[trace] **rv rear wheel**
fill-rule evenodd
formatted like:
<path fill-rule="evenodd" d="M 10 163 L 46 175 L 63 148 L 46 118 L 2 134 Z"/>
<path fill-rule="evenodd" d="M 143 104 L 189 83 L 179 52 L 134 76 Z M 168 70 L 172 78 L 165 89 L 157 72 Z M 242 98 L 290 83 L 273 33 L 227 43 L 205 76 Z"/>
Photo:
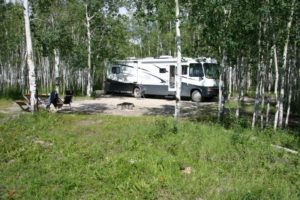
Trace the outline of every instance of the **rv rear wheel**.
<path fill-rule="evenodd" d="M 191 97 L 192 101 L 197 102 L 201 102 L 202 100 L 202 96 L 199 90 L 194 90 L 191 95 Z"/>
<path fill-rule="evenodd" d="M 133 96 L 137 98 L 140 98 L 141 96 L 141 89 L 139 87 L 135 87 L 133 91 Z"/>

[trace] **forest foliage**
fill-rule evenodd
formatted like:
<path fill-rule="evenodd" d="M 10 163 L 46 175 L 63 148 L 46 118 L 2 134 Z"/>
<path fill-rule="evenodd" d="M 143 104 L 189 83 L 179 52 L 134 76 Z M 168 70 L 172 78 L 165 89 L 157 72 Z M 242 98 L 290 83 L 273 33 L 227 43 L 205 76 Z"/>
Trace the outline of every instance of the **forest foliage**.
<path fill-rule="evenodd" d="M 222 66 L 222 78 L 225 82 L 225 95 L 231 97 L 234 93 L 237 97 L 237 118 L 239 114 L 240 100 L 247 94 L 255 92 L 255 100 L 253 119 L 254 125 L 258 115 L 264 112 L 268 121 L 268 110 L 272 102 L 276 104 L 275 118 L 279 118 L 279 127 L 283 126 L 283 113 L 289 114 L 291 109 L 296 111 L 300 93 L 299 40 L 300 36 L 299 31 L 300 6 L 298 1 L 294 0 L 214 0 L 180 0 L 180 8 L 182 55 L 196 58 L 201 56 L 216 57 Z M 175 1 L 143 0 L 107 0 L 103 1 L 89 0 L 36 0 L 30 1 L 30 22 L 33 40 L 34 61 L 36 66 L 37 86 L 41 92 L 48 92 L 53 89 L 59 79 L 60 92 L 70 88 L 78 94 L 89 95 L 91 91 L 102 88 L 104 76 L 104 66 L 108 61 L 130 57 L 153 57 L 161 55 L 176 55 L 175 24 L 176 20 L 175 11 Z M 28 90 L 28 72 L 25 60 L 26 56 L 23 17 L 21 4 L 16 1 L 10 1 L 0 0 L 0 77 L 0 95 L 10 95 L 23 92 Z"/>

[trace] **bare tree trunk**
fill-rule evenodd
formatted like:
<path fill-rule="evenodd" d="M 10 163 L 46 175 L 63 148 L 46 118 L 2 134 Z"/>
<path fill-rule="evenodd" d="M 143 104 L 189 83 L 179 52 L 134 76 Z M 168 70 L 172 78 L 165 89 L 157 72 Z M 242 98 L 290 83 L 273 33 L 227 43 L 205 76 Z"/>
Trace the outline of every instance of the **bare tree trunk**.
<path fill-rule="evenodd" d="M 279 105 L 278 90 L 278 84 L 279 78 L 278 65 L 277 52 L 276 45 L 273 46 L 274 53 L 274 57 L 275 71 L 275 82 L 274 91 L 276 102 L 276 110 L 274 118 L 274 124 L 273 129 L 276 131 L 278 124 L 279 109 Z M 275 40 L 274 41 L 275 43 Z"/>
<path fill-rule="evenodd" d="M 238 83 L 237 85 L 238 77 L 237 79 L 238 72 L 236 64 L 234 67 L 234 76 L 233 87 L 234 85 L 233 89 L 234 87 L 233 91 L 236 92 L 237 92 L 238 88 Z"/>
<path fill-rule="evenodd" d="M 288 71 L 289 79 L 288 77 L 289 85 L 288 83 L 289 91 L 288 102 L 287 115 L 286 113 L 285 127 L 288 127 L 290 113 L 291 107 L 292 93 L 293 85 L 297 83 L 294 79 L 294 73 L 290 73 L 293 72 L 293 69 L 296 69 L 297 49 L 297 42 L 295 42 L 294 47 L 294 54 L 293 63 L 290 63 Z M 291 69 L 292 67 L 292 71 Z"/>
<path fill-rule="evenodd" d="M 279 103 L 279 127 L 282 128 L 283 122 L 283 104 L 284 96 L 285 78 L 285 74 L 287 63 L 287 59 L 288 47 L 289 43 L 290 31 L 292 24 L 293 17 L 294 11 L 295 0 L 293 0 L 291 9 L 291 13 L 289 19 L 289 21 L 287 25 L 287 36 L 285 42 L 283 54 L 283 61 L 281 79 L 281 85 Z"/>
<path fill-rule="evenodd" d="M 179 5 L 178 0 L 175 0 L 176 8 L 176 40 L 177 58 L 177 64 L 176 83 L 176 101 L 174 119 L 177 120 L 178 120 L 180 116 L 181 104 L 181 76 L 182 72 L 181 65 L 181 42 L 180 23 L 180 18 L 179 13 L 180 15 L 179 9 Z"/>
<path fill-rule="evenodd" d="M 266 118 L 266 124 L 270 123 L 269 122 L 269 115 L 270 109 L 271 93 L 271 71 L 273 62 L 272 55 L 273 57 L 272 51 L 271 49 L 271 54 L 269 63 L 268 74 L 268 92 L 267 103 Z"/>
<path fill-rule="evenodd" d="M 247 72 L 247 80 L 246 84 L 247 84 L 246 88 L 247 94 L 250 90 L 252 82 L 251 77 L 251 68 L 248 67 Z"/>
<path fill-rule="evenodd" d="M 241 98 L 242 86 L 241 82 L 242 76 L 243 66 L 244 58 L 242 57 L 243 58 L 238 58 L 237 61 L 237 78 L 238 90 L 237 105 L 236 109 L 236 113 L 235 115 L 237 119 L 239 118 L 240 114 L 240 110 Z"/>
<path fill-rule="evenodd" d="M 67 91 L 66 90 L 66 78 L 67 80 L 66 72 L 66 68 L 67 68 L 65 64 L 64 63 L 63 72 L 63 92 Z"/>
<path fill-rule="evenodd" d="M 218 109 L 218 119 L 219 123 L 221 120 L 222 115 L 223 117 L 224 111 L 224 105 L 225 101 L 222 88 L 222 81 L 223 83 L 222 79 L 225 67 L 225 58 L 226 60 L 225 50 L 222 51 L 223 56 L 222 54 L 221 72 L 219 78 L 219 85 L 218 83 L 219 88 L 219 92 Z"/>
<path fill-rule="evenodd" d="M 88 63 L 87 80 L 87 96 L 91 97 L 93 85 L 92 84 L 92 77 L 91 72 L 92 74 L 91 56 L 92 53 L 91 48 L 91 35 L 90 26 L 90 22 L 94 16 L 90 17 L 88 14 L 88 6 L 89 5 L 85 4 L 86 18 L 87 37 L 88 41 Z"/>
<path fill-rule="evenodd" d="M 263 61 L 262 64 L 262 69 L 261 84 L 261 110 L 260 114 L 261 120 L 261 129 L 265 128 L 264 127 L 264 114 L 265 98 L 265 82 L 266 76 L 265 78 L 266 69 L 266 65 Z"/>
<path fill-rule="evenodd" d="M 228 98 L 229 100 L 232 94 L 232 68 L 230 65 L 229 70 L 229 91 Z"/>
<path fill-rule="evenodd" d="M 29 79 L 30 93 L 30 97 L 31 109 L 32 113 L 36 111 L 36 87 L 36 82 L 35 67 L 33 59 L 33 53 L 31 35 L 30 25 L 29 16 L 29 11 L 28 0 L 23 0 L 23 6 L 24 10 L 23 15 L 24 13 L 25 29 L 26 40 L 27 58 L 27 63 L 29 71 Z"/>
<path fill-rule="evenodd" d="M 289 126 L 288 125 L 290 113 L 291 104 L 292 94 L 292 85 L 290 82 L 289 86 L 289 90 L 288 103 L 287 113 L 286 114 L 285 127 Z"/>
<path fill-rule="evenodd" d="M 54 54 L 55 60 L 54 64 L 55 78 L 55 90 L 59 95 L 60 81 L 59 68 L 60 60 L 59 53 L 57 49 L 54 49 Z"/>
<path fill-rule="evenodd" d="M 279 75 L 278 64 L 277 49 L 275 44 L 274 44 L 273 48 L 274 56 L 275 72 L 275 77 L 274 92 L 276 100 L 278 99 L 278 89 Z M 275 42 L 275 38 L 274 41 Z"/>
<path fill-rule="evenodd" d="M 259 32 L 258 46 L 259 50 L 259 59 L 258 66 L 257 77 L 256 94 L 254 108 L 252 123 L 252 129 L 254 129 L 256 121 L 256 119 L 258 112 L 259 96 L 260 95 L 259 93 L 261 73 L 261 62 L 262 58 L 261 57 L 262 53 L 261 40 L 261 23 L 260 21 Z"/>

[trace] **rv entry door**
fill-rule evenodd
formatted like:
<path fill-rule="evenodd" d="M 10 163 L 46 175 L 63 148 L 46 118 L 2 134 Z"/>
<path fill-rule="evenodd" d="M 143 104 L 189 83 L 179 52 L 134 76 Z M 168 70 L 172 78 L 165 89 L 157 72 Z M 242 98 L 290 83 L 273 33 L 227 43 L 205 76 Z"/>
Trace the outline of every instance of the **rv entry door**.
<path fill-rule="evenodd" d="M 176 91 L 175 84 L 175 75 L 176 67 L 174 65 L 170 65 L 169 68 L 169 81 L 168 90 L 171 91 Z"/>

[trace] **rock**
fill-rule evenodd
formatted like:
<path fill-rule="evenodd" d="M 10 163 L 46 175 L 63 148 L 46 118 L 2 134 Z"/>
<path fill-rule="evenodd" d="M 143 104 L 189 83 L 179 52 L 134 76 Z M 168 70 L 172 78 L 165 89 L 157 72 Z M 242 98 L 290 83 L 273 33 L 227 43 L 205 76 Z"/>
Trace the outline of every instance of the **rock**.
<path fill-rule="evenodd" d="M 183 174 L 191 174 L 192 170 L 192 168 L 188 166 L 186 167 L 180 167 L 180 172 Z"/>

